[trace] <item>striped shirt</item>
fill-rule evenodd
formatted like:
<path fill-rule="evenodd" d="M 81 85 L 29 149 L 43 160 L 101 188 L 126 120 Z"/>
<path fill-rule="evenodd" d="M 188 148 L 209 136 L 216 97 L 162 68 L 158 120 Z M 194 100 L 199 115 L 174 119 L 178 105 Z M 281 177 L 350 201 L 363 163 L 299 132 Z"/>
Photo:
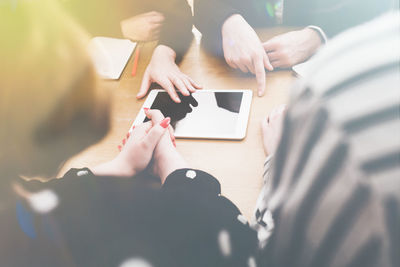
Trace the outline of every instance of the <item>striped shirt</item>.
<path fill-rule="evenodd" d="M 342 33 L 317 55 L 313 64 L 308 68 L 304 79 L 298 82 L 286 117 L 279 147 L 274 157 L 267 158 L 265 166 L 265 185 L 258 202 L 253 226 L 258 232 L 261 247 L 260 260 L 263 266 L 313 266 L 317 267 L 340 266 L 400 266 L 399 256 L 400 246 L 400 59 L 400 15 L 397 10 L 374 21 Z"/>

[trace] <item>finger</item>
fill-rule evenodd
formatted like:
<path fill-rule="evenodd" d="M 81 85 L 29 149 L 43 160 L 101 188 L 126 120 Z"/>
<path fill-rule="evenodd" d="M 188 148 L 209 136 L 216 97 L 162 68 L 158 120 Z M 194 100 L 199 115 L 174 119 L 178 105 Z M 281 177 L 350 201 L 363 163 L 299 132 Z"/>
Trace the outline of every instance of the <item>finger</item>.
<path fill-rule="evenodd" d="M 248 66 L 249 71 L 254 74 L 255 74 L 255 69 L 253 64 L 251 64 L 250 67 Z"/>
<path fill-rule="evenodd" d="M 248 73 L 248 69 L 247 68 L 244 64 L 240 62 L 237 62 L 235 63 L 238 68 L 244 73 Z"/>
<path fill-rule="evenodd" d="M 263 64 L 266 69 L 270 71 L 273 71 L 274 69 L 273 65 L 272 65 L 268 56 L 266 52 L 264 50 L 263 60 Z"/>
<path fill-rule="evenodd" d="M 271 63 L 274 68 L 282 68 L 284 65 L 282 61 L 278 59 L 279 60 L 272 61 Z"/>
<path fill-rule="evenodd" d="M 155 36 L 159 36 L 161 31 L 161 30 L 157 28 L 158 29 L 153 29 L 152 31 L 152 35 Z"/>
<path fill-rule="evenodd" d="M 152 17 L 163 16 L 163 14 L 157 11 L 152 11 L 145 13 L 145 15 L 152 16 Z"/>
<path fill-rule="evenodd" d="M 165 118 L 162 122 L 158 124 L 151 128 L 151 129 L 145 137 L 144 137 L 142 141 L 142 145 L 147 149 L 151 151 L 153 151 L 163 135 L 166 132 L 170 122 L 170 118 Z"/>
<path fill-rule="evenodd" d="M 162 114 L 160 110 L 154 109 L 146 109 L 145 112 L 147 118 L 151 120 L 152 125 L 155 125 L 159 123 L 165 118 L 163 114 Z"/>
<path fill-rule="evenodd" d="M 131 135 L 133 137 L 128 139 L 130 140 L 131 138 L 133 141 L 137 141 L 138 136 L 139 138 L 143 136 L 153 127 L 152 123 L 148 121 L 149 122 L 146 122 L 136 126 L 134 130 Z"/>
<path fill-rule="evenodd" d="M 144 110 L 147 118 L 150 119 L 153 126 L 160 123 L 164 118 L 164 116 L 159 110 L 153 109 L 155 110 L 150 109 L 146 109 Z M 174 131 L 171 125 L 169 125 L 168 130 L 172 141 L 175 141 Z"/>
<path fill-rule="evenodd" d="M 203 86 L 197 83 L 190 77 L 186 75 L 186 77 L 190 82 L 196 89 L 202 89 L 203 87 Z"/>
<path fill-rule="evenodd" d="M 256 58 L 254 62 L 255 73 L 257 82 L 258 96 L 262 96 L 264 94 L 266 82 L 266 76 L 263 62 L 261 58 Z"/>
<path fill-rule="evenodd" d="M 172 81 L 176 88 L 178 88 L 179 91 L 185 96 L 189 96 L 190 94 L 189 90 L 188 89 L 185 84 L 180 77 L 174 76 L 176 77 L 172 78 Z"/>
<path fill-rule="evenodd" d="M 268 41 L 263 43 L 262 45 L 265 51 L 268 52 L 272 52 L 276 50 L 278 50 L 279 45 L 277 44 L 279 43 L 274 40 L 275 39 L 271 39 Z"/>
<path fill-rule="evenodd" d="M 232 68 L 234 69 L 238 69 L 238 66 L 230 59 L 226 59 L 226 63 Z"/>
<path fill-rule="evenodd" d="M 147 92 L 150 87 L 151 83 L 151 79 L 147 69 L 146 69 L 145 73 L 143 77 L 140 89 L 136 97 L 139 99 L 143 97 L 147 94 Z"/>
<path fill-rule="evenodd" d="M 255 71 L 253 64 L 253 58 L 257 57 L 257 55 L 255 54 L 251 57 L 245 58 L 241 60 L 241 62 L 246 68 L 248 70 L 252 73 L 253 73 L 254 75 Z"/>
<path fill-rule="evenodd" d="M 188 89 L 190 92 L 191 93 L 197 92 L 196 91 L 196 90 L 192 85 L 189 80 L 185 77 L 183 77 L 182 80 L 183 81 L 185 85 Z"/>
<path fill-rule="evenodd" d="M 156 23 L 161 25 L 164 20 L 165 19 L 163 15 L 159 14 L 159 15 L 154 16 L 153 15 L 151 19 L 149 19 L 152 23 Z"/>
<path fill-rule="evenodd" d="M 231 68 L 236 69 L 238 68 L 234 62 L 231 56 L 230 57 L 230 53 L 225 53 L 225 50 L 224 52 L 224 57 L 226 62 Z"/>
<path fill-rule="evenodd" d="M 276 61 L 276 60 L 280 59 L 280 53 L 279 53 L 275 51 L 273 52 L 271 52 L 267 53 L 268 58 L 270 62 Z"/>
<path fill-rule="evenodd" d="M 170 125 L 168 127 L 169 134 L 172 142 L 173 142 L 174 146 L 176 146 L 175 142 L 176 138 L 175 139 L 173 127 Z"/>
<path fill-rule="evenodd" d="M 159 23 L 155 23 L 150 25 L 150 29 L 152 32 L 159 31 L 160 31 L 160 30 L 162 26 L 163 25 Z"/>
<path fill-rule="evenodd" d="M 173 85 L 169 79 L 164 79 L 157 81 L 167 92 L 170 96 L 173 101 L 177 103 L 180 103 L 181 101 L 177 94 L 175 89 Z"/>

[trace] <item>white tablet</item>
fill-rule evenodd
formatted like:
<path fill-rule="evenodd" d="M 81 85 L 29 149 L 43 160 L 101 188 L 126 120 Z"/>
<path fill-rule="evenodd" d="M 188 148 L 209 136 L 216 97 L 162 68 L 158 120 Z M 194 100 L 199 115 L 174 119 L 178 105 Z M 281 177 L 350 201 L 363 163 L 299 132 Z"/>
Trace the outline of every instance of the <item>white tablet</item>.
<path fill-rule="evenodd" d="M 252 98 L 252 90 L 198 90 L 190 96 L 184 96 L 180 93 L 178 93 L 182 103 L 176 103 L 171 100 L 169 95 L 163 90 L 152 90 L 146 100 L 133 125 L 137 125 L 147 121 L 143 108 L 157 109 L 161 111 L 165 117 L 170 117 L 172 125 L 175 131 L 175 137 L 180 138 L 222 139 L 234 139 L 238 140 L 243 139 L 246 135 L 247 128 Z"/>

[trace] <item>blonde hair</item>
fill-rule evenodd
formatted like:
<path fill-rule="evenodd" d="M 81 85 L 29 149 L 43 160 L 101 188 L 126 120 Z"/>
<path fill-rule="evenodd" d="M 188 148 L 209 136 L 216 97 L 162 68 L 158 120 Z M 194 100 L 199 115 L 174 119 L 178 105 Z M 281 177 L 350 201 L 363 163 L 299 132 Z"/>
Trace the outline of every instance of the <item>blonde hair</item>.
<path fill-rule="evenodd" d="M 90 106 L 93 97 L 96 78 L 85 48 L 88 41 L 88 36 L 62 9 L 56 0 L 30 0 L 8 1 L 0 0 L 0 15 L 2 22 L 0 26 L 0 35 L 2 39 L 0 47 L 0 119 L 0 142 L 12 142 L 11 138 L 19 142 L 30 139 L 39 126 L 45 121 L 51 119 L 60 127 L 73 116 L 78 109 Z M 60 103 L 64 103 L 62 112 L 58 114 L 58 118 L 52 118 L 54 111 L 60 107 Z M 81 90 L 83 85 L 87 90 Z M 14 7 L 13 2 L 17 2 Z"/>

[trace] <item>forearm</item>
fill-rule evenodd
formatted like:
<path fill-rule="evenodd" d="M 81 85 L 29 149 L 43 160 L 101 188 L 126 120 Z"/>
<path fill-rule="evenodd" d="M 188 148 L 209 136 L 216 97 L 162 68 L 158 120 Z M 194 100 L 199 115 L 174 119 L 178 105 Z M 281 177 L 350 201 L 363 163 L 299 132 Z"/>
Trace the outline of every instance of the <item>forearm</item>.
<path fill-rule="evenodd" d="M 191 41 L 193 37 L 191 30 L 192 30 L 193 20 L 191 10 L 189 6 L 186 1 L 182 0 L 175 0 L 163 11 L 165 18 L 165 20 L 161 30 L 159 41 L 159 45 L 164 45 L 171 48 L 176 54 L 176 60 L 180 61 L 189 48 Z"/>
<path fill-rule="evenodd" d="M 161 159 L 157 159 L 159 163 L 157 172 L 163 185 L 165 181 L 170 174 L 179 169 L 189 168 L 188 164 L 179 153 L 177 153 L 175 149 L 173 147 L 169 147 L 165 149 L 170 149 L 171 151 L 163 155 L 168 155 L 168 157 L 165 157 L 161 156 L 162 158 Z M 156 157 L 158 157 L 157 154 Z"/>
<path fill-rule="evenodd" d="M 135 175 L 136 173 L 134 169 L 132 168 L 126 168 L 127 164 L 122 164 L 117 158 L 114 159 L 108 162 L 103 163 L 92 168 L 90 168 L 92 172 L 95 176 L 103 176 L 122 177 L 131 177 Z"/>

